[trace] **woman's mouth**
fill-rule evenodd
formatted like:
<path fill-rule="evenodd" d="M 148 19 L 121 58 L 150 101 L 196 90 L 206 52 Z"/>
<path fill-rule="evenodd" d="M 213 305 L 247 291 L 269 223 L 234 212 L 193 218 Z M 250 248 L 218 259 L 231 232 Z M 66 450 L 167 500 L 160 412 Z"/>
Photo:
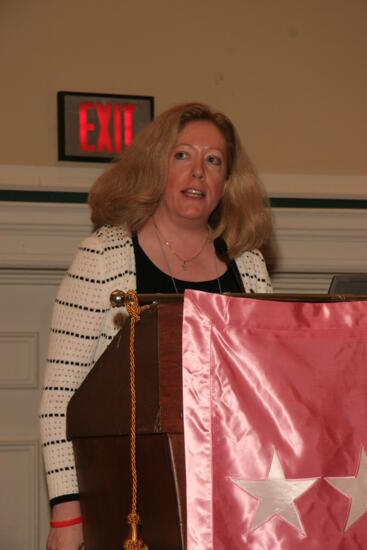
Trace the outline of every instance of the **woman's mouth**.
<path fill-rule="evenodd" d="M 205 193 L 203 191 L 193 188 L 187 188 L 182 191 L 186 196 L 198 198 L 205 197 Z"/>

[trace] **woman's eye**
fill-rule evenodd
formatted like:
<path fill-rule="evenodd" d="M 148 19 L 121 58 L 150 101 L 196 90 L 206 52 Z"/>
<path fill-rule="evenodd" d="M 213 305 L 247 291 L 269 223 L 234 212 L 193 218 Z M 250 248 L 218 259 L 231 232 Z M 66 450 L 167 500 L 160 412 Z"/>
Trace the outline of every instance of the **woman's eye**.
<path fill-rule="evenodd" d="M 187 153 L 184 151 L 177 151 L 174 156 L 174 158 L 180 160 L 185 160 L 183 159 L 187 158 Z"/>
<path fill-rule="evenodd" d="M 214 155 L 210 155 L 209 157 L 208 155 L 208 160 L 210 164 L 219 165 L 223 164 L 222 163 L 222 159 L 218 156 Z"/>

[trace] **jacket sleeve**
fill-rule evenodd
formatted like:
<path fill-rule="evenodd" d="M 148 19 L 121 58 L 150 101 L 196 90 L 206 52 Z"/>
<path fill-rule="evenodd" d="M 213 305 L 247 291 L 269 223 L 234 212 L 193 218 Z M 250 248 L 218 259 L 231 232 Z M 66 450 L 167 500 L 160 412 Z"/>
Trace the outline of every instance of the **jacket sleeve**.
<path fill-rule="evenodd" d="M 244 286 L 246 292 L 265 293 L 270 293 L 273 291 L 270 279 L 264 258 L 262 254 L 259 250 L 255 249 L 254 250 L 245 252 L 235 259 L 237 266 L 243 282 Z"/>
<path fill-rule="evenodd" d="M 45 375 L 40 409 L 41 439 L 50 500 L 55 503 L 76 498 L 78 488 L 72 444 L 66 440 L 66 411 L 69 400 L 93 366 L 98 342 L 101 337 L 104 322 L 109 306 L 104 290 L 105 282 L 104 249 L 97 237 L 94 235 L 87 238 L 79 248 L 68 271 L 61 284 L 56 297 L 53 310 Z"/>

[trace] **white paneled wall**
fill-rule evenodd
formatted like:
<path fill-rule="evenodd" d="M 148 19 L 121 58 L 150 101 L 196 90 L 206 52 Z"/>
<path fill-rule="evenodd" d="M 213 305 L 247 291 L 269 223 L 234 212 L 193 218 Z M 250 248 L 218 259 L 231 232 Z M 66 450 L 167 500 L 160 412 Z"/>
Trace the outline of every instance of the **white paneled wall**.
<path fill-rule="evenodd" d="M 39 442 L 38 407 L 47 347 L 48 331 L 53 300 L 60 278 L 61 272 L 40 270 L 0 269 L 0 466 L 0 548 L 6 550 L 44 550 L 48 527 L 48 505 Z"/>
<path fill-rule="evenodd" d="M 38 441 L 17 440 L 19 441 L 0 441 L 0 507 L 1 511 L 0 518 L 0 547 L 7 550 L 18 550 L 22 549 L 37 550 L 41 548 L 46 548 L 44 544 L 39 545 L 39 501 L 38 494 L 39 488 Z"/>
<path fill-rule="evenodd" d="M 367 272 L 367 211 L 354 209 L 274 208 L 276 262 L 272 281 L 276 292 L 326 292 L 333 273 Z M 0 267 L 10 269 L 66 269 L 81 239 L 91 231 L 88 206 L 79 204 L 0 202 Z"/>
<path fill-rule="evenodd" d="M 275 232 L 275 239 L 277 251 L 277 260 L 274 274 L 272 278 L 275 291 L 281 292 L 322 293 L 327 292 L 332 274 L 341 273 L 367 273 L 367 210 L 349 209 L 278 208 L 274 210 Z"/>

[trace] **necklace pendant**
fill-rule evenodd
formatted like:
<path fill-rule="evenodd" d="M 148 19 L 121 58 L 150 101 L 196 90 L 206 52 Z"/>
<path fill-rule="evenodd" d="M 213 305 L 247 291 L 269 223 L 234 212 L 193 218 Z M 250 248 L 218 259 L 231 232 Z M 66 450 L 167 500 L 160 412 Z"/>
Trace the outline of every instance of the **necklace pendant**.
<path fill-rule="evenodd" d="M 181 266 L 182 270 L 186 271 L 187 267 L 186 262 L 186 260 L 184 260 Z"/>

